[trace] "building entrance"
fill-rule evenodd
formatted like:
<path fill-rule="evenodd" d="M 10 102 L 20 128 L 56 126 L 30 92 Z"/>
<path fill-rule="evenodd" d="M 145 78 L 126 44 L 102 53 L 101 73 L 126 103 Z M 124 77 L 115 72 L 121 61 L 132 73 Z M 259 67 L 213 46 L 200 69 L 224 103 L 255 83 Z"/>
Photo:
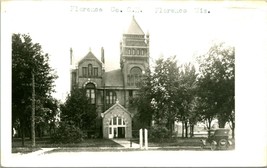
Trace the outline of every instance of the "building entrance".
<path fill-rule="evenodd" d="M 126 127 L 124 119 L 121 117 L 116 116 L 111 119 L 110 118 L 109 127 L 109 138 L 125 138 L 125 129 Z"/>

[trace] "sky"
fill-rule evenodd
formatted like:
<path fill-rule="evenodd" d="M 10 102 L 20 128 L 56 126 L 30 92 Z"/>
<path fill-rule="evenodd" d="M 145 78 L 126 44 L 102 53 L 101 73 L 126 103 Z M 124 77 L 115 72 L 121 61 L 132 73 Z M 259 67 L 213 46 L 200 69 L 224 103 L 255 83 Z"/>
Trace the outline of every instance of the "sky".
<path fill-rule="evenodd" d="M 72 47 L 75 61 L 78 61 L 87 54 L 90 50 L 100 59 L 100 50 L 103 46 L 105 51 L 106 71 L 119 68 L 119 45 L 122 38 L 122 34 L 126 32 L 133 16 L 134 16 L 143 31 L 150 34 L 150 54 L 152 65 L 155 60 L 161 56 L 166 57 L 176 55 L 178 63 L 182 63 L 194 60 L 194 56 L 204 52 L 211 46 L 214 41 L 221 41 L 225 42 L 229 45 L 234 45 L 235 29 L 234 25 L 237 18 L 232 18 L 228 15 L 234 12 L 228 9 L 220 8 L 215 5 L 200 5 L 177 3 L 163 3 L 159 2 L 150 4 L 144 2 L 128 3 L 121 2 L 115 3 L 108 2 L 104 3 L 88 2 L 64 2 L 60 1 L 50 2 L 39 1 L 35 2 L 29 1 L 12 1 L 4 8 L 8 15 L 11 22 L 9 22 L 9 31 L 13 33 L 28 33 L 32 37 L 33 41 L 41 44 L 43 51 L 49 54 L 51 65 L 59 76 L 55 83 L 55 87 L 56 93 L 52 93 L 54 97 L 63 101 L 70 88 L 69 63 L 70 48 Z M 179 13 L 166 13 L 170 9 L 174 10 Z"/>
<path fill-rule="evenodd" d="M 201 153 L 201 158 L 195 162 L 187 161 L 187 156 L 190 160 L 199 158 L 199 153 L 174 153 L 172 162 L 163 163 L 162 155 L 149 154 L 150 158 L 159 165 L 174 165 L 190 166 L 189 163 L 194 166 L 208 166 L 212 165 L 227 166 L 265 166 L 266 162 L 267 122 L 267 103 L 267 56 L 267 14 L 266 1 L 221 1 L 217 3 L 209 1 L 196 2 L 192 0 L 186 1 L 145 1 L 127 1 L 107 1 L 103 2 L 85 1 L 9 1 L 1 1 L 1 138 L 1 160 L 1 164 L 8 166 L 18 162 L 10 157 L 11 139 L 11 80 L 11 39 L 12 33 L 29 33 L 34 42 L 40 43 L 44 52 L 50 54 L 50 62 L 59 77 L 55 83 L 55 92 L 53 96 L 64 101 L 66 95 L 69 91 L 70 85 L 70 67 L 69 62 L 71 46 L 75 57 L 77 61 L 87 54 L 90 49 L 99 59 L 101 47 L 105 48 L 106 71 L 119 68 L 119 45 L 123 32 L 127 31 L 133 15 L 145 33 L 150 32 L 150 56 L 152 62 L 161 56 L 165 57 L 176 55 L 179 63 L 195 60 L 194 56 L 204 52 L 216 41 L 222 41 L 236 48 L 235 62 L 235 71 L 236 124 L 236 150 L 230 153 Z M 23 158 L 19 160 L 26 165 L 33 162 Z M 144 165 L 156 166 L 147 161 L 143 160 Z M 44 160 L 42 166 L 54 163 Z M 187 11 L 184 13 L 171 13 L 172 10 L 178 11 Z M 109 155 L 112 161 L 118 158 Z M 133 166 L 140 166 L 136 161 Z M 100 12 L 92 12 L 97 8 Z M 68 163 L 76 160 L 71 158 Z M 62 158 L 62 163 L 68 162 Z M 84 8 L 90 8 L 84 12 Z M 221 158 L 227 161 L 223 163 Z M 252 134 L 257 136 L 250 136 Z"/>

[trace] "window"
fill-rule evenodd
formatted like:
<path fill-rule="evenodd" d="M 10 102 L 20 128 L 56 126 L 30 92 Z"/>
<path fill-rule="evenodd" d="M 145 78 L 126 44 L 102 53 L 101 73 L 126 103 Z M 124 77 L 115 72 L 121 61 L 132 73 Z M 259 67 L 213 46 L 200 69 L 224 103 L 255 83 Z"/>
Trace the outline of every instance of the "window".
<path fill-rule="evenodd" d="M 141 51 L 141 55 L 144 55 L 144 50 L 142 49 Z"/>
<path fill-rule="evenodd" d="M 129 90 L 129 97 L 133 97 L 133 90 Z"/>
<path fill-rule="evenodd" d="M 130 71 L 130 75 L 128 77 L 128 85 L 133 86 L 139 86 L 139 83 L 141 79 L 142 75 L 142 70 L 138 67 L 133 67 Z"/>
<path fill-rule="evenodd" d="M 96 67 L 94 67 L 94 76 L 98 76 L 98 68 Z"/>
<path fill-rule="evenodd" d="M 89 99 L 89 104 L 95 104 L 96 102 L 95 87 L 96 86 L 92 83 L 88 83 L 86 86 L 86 95 Z"/>
<path fill-rule="evenodd" d="M 118 125 L 122 125 L 122 118 L 120 116 L 118 119 Z"/>
<path fill-rule="evenodd" d="M 117 125 L 117 117 L 114 117 L 113 120 L 113 125 Z"/>
<path fill-rule="evenodd" d="M 106 103 L 109 104 L 115 104 L 117 97 L 116 96 L 116 92 L 114 91 L 107 91 L 106 94 Z"/>
<path fill-rule="evenodd" d="M 133 55 L 135 55 L 135 49 L 133 49 L 132 52 Z"/>
<path fill-rule="evenodd" d="M 111 126 L 113 125 L 114 126 L 119 126 L 117 125 L 124 126 L 126 125 L 123 117 L 120 117 L 116 116 L 112 118 L 111 117 L 109 124 Z M 109 127 L 109 129 L 110 128 L 112 127 Z"/>
<path fill-rule="evenodd" d="M 92 68 L 92 64 L 88 64 L 88 76 L 92 76 L 93 75 Z"/>
<path fill-rule="evenodd" d="M 140 51 L 141 50 L 137 49 L 137 55 L 140 55 Z"/>
<path fill-rule="evenodd" d="M 72 72 L 72 83 L 75 84 L 76 84 L 76 72 Z"/>
<path fill-rule="evenodd" d="M 131 49 L 128 49 L 128 55 L 131 55 Z"/>
<path fill-rule="evenodd" d="M 83 77 L 87 77 L 87 71 L 88 73 L 87 67 L 82 67 L 82 75 Z"/>

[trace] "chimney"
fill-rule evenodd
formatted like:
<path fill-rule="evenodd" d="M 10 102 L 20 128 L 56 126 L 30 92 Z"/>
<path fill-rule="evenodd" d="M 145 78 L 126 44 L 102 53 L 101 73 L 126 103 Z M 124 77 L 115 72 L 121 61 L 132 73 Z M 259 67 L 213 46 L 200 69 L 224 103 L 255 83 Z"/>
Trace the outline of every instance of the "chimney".
<path fill-rule="evenodd" d="M 70 65 L 74 64 L 73 63 L 73 51 L 71 47 L 70 49 Z"/>
<path fill-rule="evenodd" d="M 102 46 L 101 49 L 101 60 L 104 65 L 105 63 L 104 52 L 104 48 Z"/>

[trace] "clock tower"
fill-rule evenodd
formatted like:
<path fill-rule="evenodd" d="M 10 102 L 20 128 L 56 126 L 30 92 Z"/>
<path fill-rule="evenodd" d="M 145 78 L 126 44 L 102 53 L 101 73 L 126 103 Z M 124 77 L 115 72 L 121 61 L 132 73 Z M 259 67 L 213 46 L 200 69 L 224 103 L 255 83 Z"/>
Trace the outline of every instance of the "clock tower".
<path fill-rule="evenodd" d="M 121 43 L 120 44 L 120 56 L 121 68 L 123 76 L 124 86 L 127 88 L 138 88 L 138 83 L 141 78 L 141 77 L 145 72 L 149 65 L 149 34 L 145 34 L 138 24 L 134 17 L 133 15 L 133 17 L 127 32 L 123 34 L 123 38 Z"/>

